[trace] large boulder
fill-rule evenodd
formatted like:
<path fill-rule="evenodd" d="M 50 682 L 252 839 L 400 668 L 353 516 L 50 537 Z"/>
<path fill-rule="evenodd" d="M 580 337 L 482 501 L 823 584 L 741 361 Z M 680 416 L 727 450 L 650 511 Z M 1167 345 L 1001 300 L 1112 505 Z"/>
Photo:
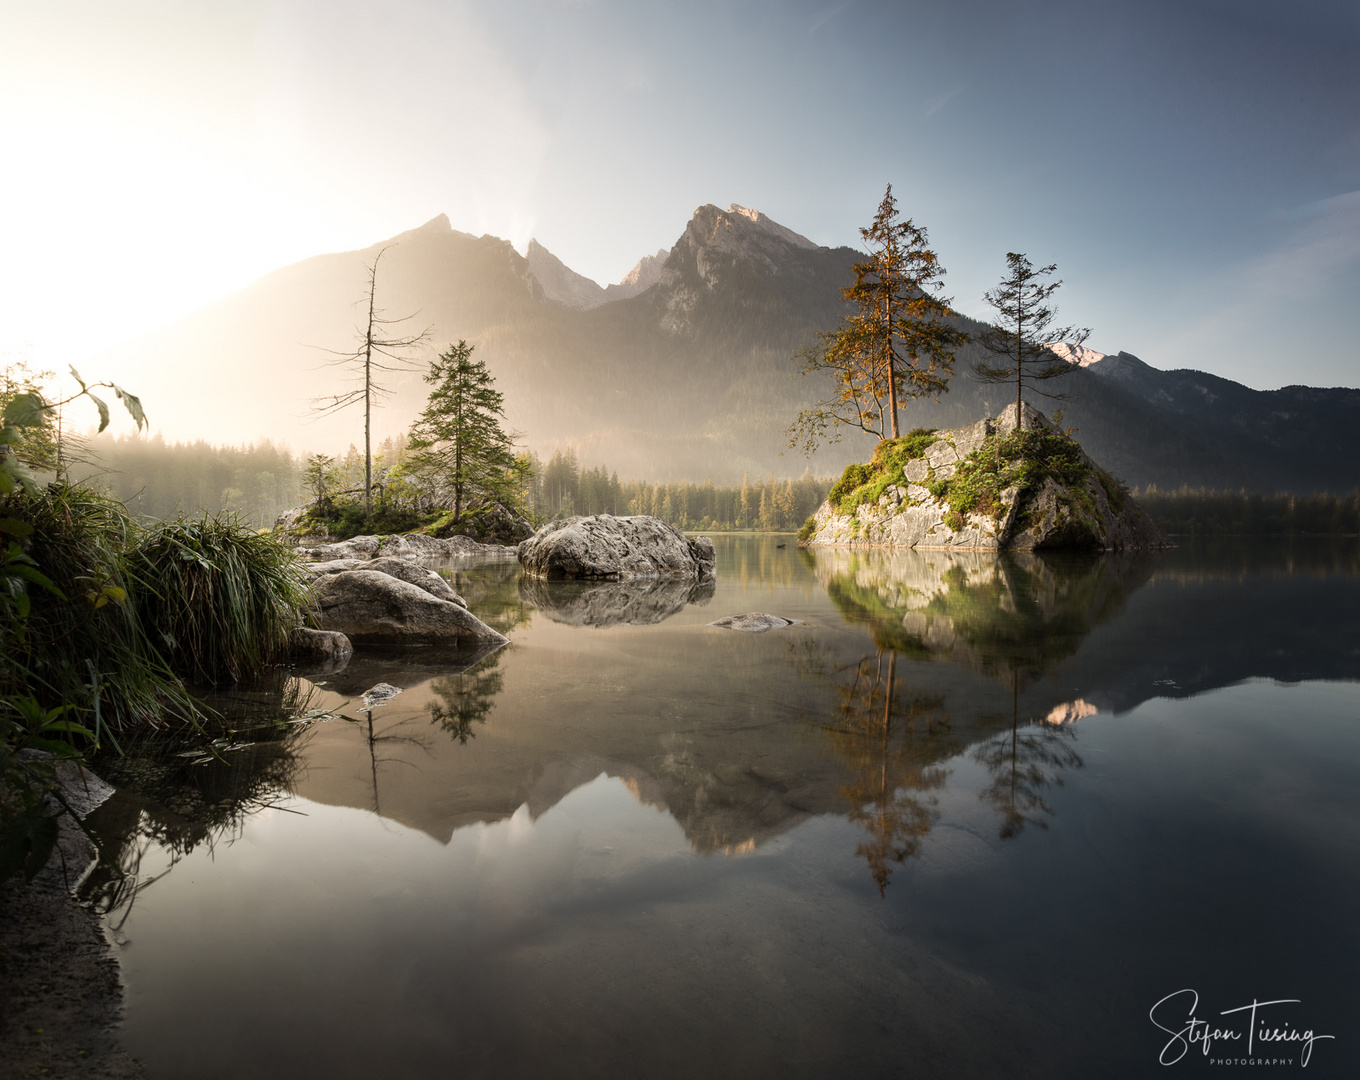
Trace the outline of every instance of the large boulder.
<path fill-rule="evenodd" d="M 551 579 L 574 578 L 616 579 L 646 577 L 707 578 L 715 575 L 716 558 L 711 540 L 704 536 L 688 540 L 680 530 L 654 517 L 597 515 L 589 517 L 579 516 L 549 523 L 518 546 L 518 558 L 526 574 Z"/>
<path fill-rule="evenodd" d="M 303 564 L 303 568 L 313 579 L 360 569 L 384 573 L 417 586 L 437 597 L 467 607 L 466 601 L 457 593 L 441 575 L 431 569 L 404 558 L 389 556 L 385 556 L 369 560 L 353 559 L 339 559 L 316 563 Z"/>
<path fill-rule="evenodd" d="M 1045 444 L 1076 459 L 1070 473 L 1081 477 L 1068 484 L 1048 475 L 1026 487 L 1017 482 L 996 491 L 992 503 L 957 510 L 953 502 L 960 483 L 978 485 L 977 477 L 986 472 L 971 455 L 991 453 L 994 442 L 1015 432 L 1017 409 L 1012 404 L 999 417 L 936 433 L 934 440 L 891 475 L 880 474 L 877 487 L 864 488 L 872 498 L 846 513 L 827 500 L 816 512 L 806 546 L 847 546 L 1029 551 L 1070 549 L 1115 550 L 1170 547 L 1169 539 L 1115 478 L 1103 470 L 1035 408 L 1024 406 L 1024 431 L 1044 431 L 1053 437 Z"/>
<path fill-rule="evenodd" d="M 432 644 L 466 646 L 489 642 L 502 643 L 508 640 L 457 603 L 439 598 L 419 586 L 378 571 L 359 569 L 323 576 L 315 580 L 313 620 L 319 629 L 339 631 L 358 644 Z"/>

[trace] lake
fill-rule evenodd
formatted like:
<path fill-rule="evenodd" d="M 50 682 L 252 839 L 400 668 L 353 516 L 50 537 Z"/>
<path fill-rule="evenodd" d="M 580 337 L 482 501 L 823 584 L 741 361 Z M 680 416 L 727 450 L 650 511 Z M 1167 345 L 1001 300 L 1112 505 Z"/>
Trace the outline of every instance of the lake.
<path fill-rule="evenodd" d="M 131 784 L 93 818 L 129 875 L 86 885 L 118 946 L 127 993 L 124 1043 L 154 1077 L 1117 1077 L 1226 1075 L 1250 1061 L 1319 1076 L 1355 1075 L 1360 1065 L 1360 925 L 1360 545 L 1355 541 L 1204 544 L 1107 558 L 797 549 L 791 536 L 718 535 L 716 583 L 524 583 L 514 562 L 442 567 L 476 613 L 508 634 L 511 644 L 487 655 L 364 649 L 340 672 L 295 671 L 215 700 L 245 728 L 269 718 L 275 726 L 239 736 L 218 762 L 130 753 L 117 778 Z M 788 627 L 747 635 L 706 624 L 752 610 L 797 620 Z M 382 682 L 403 692 L 365 712 L 364 692 Z"/>

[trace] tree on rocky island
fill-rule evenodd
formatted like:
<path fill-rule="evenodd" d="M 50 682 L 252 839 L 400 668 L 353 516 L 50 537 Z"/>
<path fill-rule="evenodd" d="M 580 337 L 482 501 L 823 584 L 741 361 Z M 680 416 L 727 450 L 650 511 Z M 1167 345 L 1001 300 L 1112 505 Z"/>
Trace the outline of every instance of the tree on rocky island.
<path fill-rule="evenodd" d="M 929 244 L 926 229 L 909 219 L 901 222 L 890 184 L 872 223 L 860 233 L 869 248 L 869 258 L 854 265 L 855 281 L 841 293 L 853 308 L 838 330 L 822 333 L 820 343 L 799 353 L 802 374 L 828 373 L 832 379 L 833 393 L 802 413 L 788 429 L 789 446 L 810 455 L 820 440 L 838 441 L 844 425 L 887 439 L 900 436 L 898 415 L 904 398 L 934 397 L 947 391 L 956 351 L 969 340 L 967 334 L 949 321 L 950 302 L 939 295 L 945 271 Z"/>
<path fill-rule="evenodd" d="M 1034 385 L 1070 374 L 1077 367 L 1054 350 L 1060 343 L 1068 356 L 1078 356 L 1091 330 L 1071 326 L 1053 327 L 1057 309 L 1049 305 L 1051 296 L 1062 284 L 1061 280 L 1045 281 L 1056 269 L 1055 263 L 1036 269 L 1025 254 L 1007 253 L 1008 273 L 998 286 L 985 294 L 985 300 L 998 312 L 999 318 L 981 335 L 980 344 L 996 362 L 978 361 L 972 365 L 976 378 L 985 383 L 1006 383 L 1013 380 L 1016 388 L 1017 426 L 1023 428 L 1022 394 L 1027 382 L 1035 392 L 1051 399 L 1061 400 L 1067 397 L 1065 393 L 1045 391 Z"/>
<path fill-rule="evenodd" d="M 483 361 L 472 359 L 473 347 L 460 340 L 433 361 L 423 379 L 433 386 L 426 407 L 411 429 L 408 445 L 410 456 L 405 470 L 431 489 L 436 501 L 452 509 L 454 524 L 462 520 L 468 508 L 495 504 L 516 508 L 520 505 L 528 458 L 513 453 L 514 438 L 503 429 L 503 395 L 494 388 L 493 380 Z"/>
<path fill-rule="evenodd" d="M 364 327 L 356 327 L 357 343 L 355 348 L 347 351 L 324 350 L 332 355 L 326 364 L 353 369 L 355 386 L 346 392 L 312 400 L 313 411 L 317 417 L 329 415 L 362 402 L 364 410 L 365 475 L 364 484 L 364 514 L 366 522 L 372 515 L 372 472 L 371 421 L 373 405 L 391 394 L 391 389 L 376 382 L 379 373 L 409 370 L 414 366 L 408 351 L 427 343 L 430 331 L 429 327 L 417 334 L 400 336 L 387 329 L 410 321 L 414 315 L 391 319 L 376 304 L 376 280 L 378 264 L 389 247 L 383 247 L 367 267 L 368 285 L 366 298 L 367 318 Z"/>

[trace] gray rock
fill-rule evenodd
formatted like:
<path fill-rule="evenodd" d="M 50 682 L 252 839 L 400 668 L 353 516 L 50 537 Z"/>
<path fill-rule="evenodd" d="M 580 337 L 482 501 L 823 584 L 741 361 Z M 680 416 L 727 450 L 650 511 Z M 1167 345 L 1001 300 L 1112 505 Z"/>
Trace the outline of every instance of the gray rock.
<path fill-rule="evenodd" d="M 419 587 L 437 598 L 454 603 L 466 608 L 467 603 L 449 584 L 442 576 L 435 571 L 403 558 L 388 556 L 381 556 L 362 566 L 363 569 L 384 573 Z"/>
<path fill-rule="evenodd" d="M 712 543 L 706 536 L 690 540 L 676 528 L 651 516 L 616 517 L 600 515 L 591 517 L 575 517 L 548 524 L 519 545 L 518 558 L 526 574 L 550 579 L 573 578 L 619 579 L 641 577 L 707 578 L 715 575 L 716 557 Z"/>
<path fill-rule="evenodd" d="M 337 631 L 321 630 L 305 627 L 297 627 L 290 634 L 290 654 L 296 660 L 317 663 L 329 667 L 343 666 L 353 654 L 353 646 L 346 635 Z"/>
<path fill-rule="evenodd" d="M 916 458 L 907 462 L 904 468 L 906 479 L 912 483 L 919 484 L 925 480 L 929 473 L 929 466 L 924 458 Z"/>
<path fill-rule="evenodd" d="M 438 538 L 422 534 L 408 533 L 381 537 L 377 554 L 405 558 L 485 556 L 512 557 L 516 552 L 516 548 L 493 544 L 483 544 L 469 537 L 460 535 L 443 538 Z"/>
<path fill-rule="evenodd" d="M 506 642 L 505 637 L 483 623 L 470 612 L 456 603 L 435 597 L 421 587 L 380 572 L 360 569 L 320 577 L 315 582 L 313 619 L 320 629 L 340 631 L 358 644 L 438 644 L 463 646 L 486 642 Z"/>
<path fill-rule="evenodd" d="M 345 558 L 343 559 L 332 559 L 320 562 L 307 563 L 303 565 L 303 571 L 315 578 L 319 576 L 343 572 L 355 569 L 366 568 L 371 560 L 354 558 Z"/>
<path fill-rule="evenodd" d="M 368 559 L 378 554 L 379 538 L 375 536 L 357 536 L 350 539 L 334 543 L 307 547 L 300 546 L 294 550 L 304 558 L 320 561 L 327 561 L 343 559 Z"/>
<path fill-rule="evenodd" d="M 1078 488 L 1068 488 L 1049 479 L 1037 490 L 1023 491 L 1013 487 L 999 493 L 1002 510 L 996 518 L 971 513 L 962 520 L 915 481 L 907 489 L 909 503 L 898 505 L 886 499 L 874 506 L 860 506 L 853 515 L 842 515 L 825 502 L 814 517 L 815 527 L 808 546 L 867 546 L 1026 551 L 1067 548 L 1115 550 L 1168 547 L 1171 543 L 1134 499 L 1101 483 L 1099 466 L 1083 454 L 1091 473 Z M 962 458 L 980 447 L 989 436 L 1004 436 L 1016 430 L 1016 409 L 1013 404 L 998 417 L 939 434 L 939 438 L 925 454 L 938 480 L 952 478 Z M 1024 414 L 1024 428 L 1057 430 L 1041 413 L 1026 404 Z M 923 464 L 913 460 L 906 469 L 908 479 L 925 474 Z"/>
<path fill-rule="evenodd" d="M 760 633 L 773 629 L 786 627 L 794 624 L 794 621 L 763 612 L 753 612 L 727 617 L 713 622 L 707 625 L 719 628 L 752 633 Z"/>
<path fill-rule="evenodd" d="M 384 573 L 417 586 L 437 597 L 467 607 L 466 601 L 452 588 L 444 578 L 432 569 L 421 566 L 407 558 L 392 556 L 382 556 L 371 560 L 341 559 L 305 565 L 305 570 L 314 578 L 361 569 Z"/>
<path fill-rule="evenodd" d="M 943 466 L 957 462 L 960 458 L 947 436 L 953 433 L 945 433 L 945 436 L 930 446 L 925 453 L 925 459 L 930 466 L 937 471 Z"/>
<path fill-rule="evenodd" d="M 386 682 L 380 682 L 363 693 L 361 712 L 371 712 L 374 708 L 388 703 L 404 691 L 400 688 Z"/>

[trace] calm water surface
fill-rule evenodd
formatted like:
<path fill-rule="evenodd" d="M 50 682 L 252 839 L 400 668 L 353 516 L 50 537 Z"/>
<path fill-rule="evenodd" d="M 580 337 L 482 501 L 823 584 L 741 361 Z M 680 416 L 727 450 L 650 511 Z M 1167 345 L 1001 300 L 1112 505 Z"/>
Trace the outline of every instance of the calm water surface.
<path fill-rule="evenodd" d="M 331 714 L 226 754 L 229 766 L 129 761 L 144 795 L 120 795 L 98 817 L 130 876 L 89 885 L 119 945 L 128 992 L 124 1041 L 153 1078 L 637 1076 L 1110 1077 L 1236 1075 L 1248 1058 L 1312 1076 L 1355 1076 L 1360 1065 L 1360 576 L 1357 544 L 1207 547 L 1103 560 L 918 553 L 799 551 L 787 537 L 719 537 L 716 586 L 521 583 L 514 563 L 445 569 L 476 612 L 508 632 L 510 645 L 482 657 L 422 651 L 360 654 L 340 672 L 301 672 L 229 697 L 223 707 L 243 717 Z M 766 610 L 798 625 L 749 636 L 707 626 L 715 618 Z M 362 693 L 382 681 L 404 692 L 366 713 Z M 1241 1036 L 1190 1042 L 1192 1018 Z"/>

